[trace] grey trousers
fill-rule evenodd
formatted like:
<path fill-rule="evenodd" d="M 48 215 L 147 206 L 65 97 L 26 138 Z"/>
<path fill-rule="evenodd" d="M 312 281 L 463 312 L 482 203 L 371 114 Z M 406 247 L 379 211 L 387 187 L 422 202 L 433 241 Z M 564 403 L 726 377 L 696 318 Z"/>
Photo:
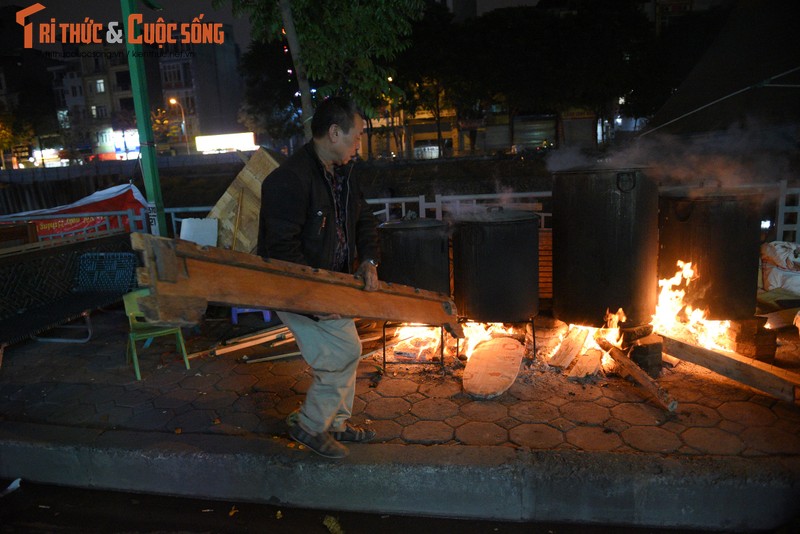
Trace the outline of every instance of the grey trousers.
<path fill-rule="evenodd" d="M 316 321 L 305 316 L 278 310 L 277 315 L 293 334 L 304 359 L 313 370 L 313 381 L 307 392 L 305 400 L 300 410 L 298 421 L 307 431 L 314 433 L 342 429 L 352 413 L 357 370 L 361 355 L 362 346 L 353 319 L 341 319 Z"/>

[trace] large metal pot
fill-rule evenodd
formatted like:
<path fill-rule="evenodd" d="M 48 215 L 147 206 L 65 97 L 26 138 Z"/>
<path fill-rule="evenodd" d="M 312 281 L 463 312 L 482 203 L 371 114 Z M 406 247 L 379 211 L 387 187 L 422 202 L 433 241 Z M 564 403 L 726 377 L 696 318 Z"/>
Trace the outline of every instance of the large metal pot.
<path fill-rule="evenodd" d="M 671 278 L 677 271 L 677 261 L 691 262 L 697 278 L 690 283 L 684 301 L 694 308 L 706 310 L 707 318 L 717 320 L 734 320 L 750 318 L 755 314 L 757 302 L 759 253 L 760 247 L 760 211 L 762 198 L 759 194 L 722 189 L 696 189 L 677 189 L 662 193 L 659 202 L 660 247 L 658 270 L 660 279 Z"/>
<path fill-rule="evenodd" d="M 558 172 L 554 176 L 553 199 L 553 306 L 555 318 L 565 322 L 590 326 L 603 326 L 607 309 L 614 314 L 621 307 L 628 318 L 620 327 L 631 328 L 651 323 L 657 300 L 658 208 L 658 186 L 639 168 L 613 169 L 593 168 Z"/>
<path fill-rule="evenodd" d="M 538 265 L 539 217 L 531 212 L 499 210 L 460 215 L 454 226 L 453 245 L 454 297 L 459 315 L 476 322 L 527 322 L 538 313 Z"/>
<path fill-rule="evenodd" d="M 384 281 L 396 283 L 450 295 L 449 254 L 448 256 L 449 239 L 446 223 L 433 219 L 417 219 L 413 220 L 393 221 L 384 223 L 379 226 L 382 260 L 378 270 L 379 278 Z"/>

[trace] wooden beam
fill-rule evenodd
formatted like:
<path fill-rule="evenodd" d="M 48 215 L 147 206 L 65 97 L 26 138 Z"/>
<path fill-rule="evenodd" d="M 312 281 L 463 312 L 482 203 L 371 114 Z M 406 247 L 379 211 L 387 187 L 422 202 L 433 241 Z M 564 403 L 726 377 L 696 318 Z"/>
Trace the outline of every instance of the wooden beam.
<path fill-rule="evenodd" d="M 686 341 L 659 333 L 664 339 L 664 352 L 670 355 L 704 367 L 726 377 L 760 390 L 777 398 L 793 403 L 800 403 L 800 374 L 782 369 L 759 361 L 742 356 L 734 352 L 724 352 L 715 351 L 694 345 Z"/>
<path fill-rule="evenodd" d="M 140 300 L 140 306 L 148 321 L 165 324 L 192 325 L 198 323 L 208 304 L 281 310 L 314 315 L 337 314 L 347 317 L 408 322 L 444 327 L 452 336 L 464 337 L 454 303 L 447 295 L 397 284 L 381 282 L 378 291 L 363 291 L 364 282 L 352 276 L 277 260 L 266 260 L 251 254 L 198 245 L 186 241 L 168 239 L 140 233 L 132 233 L 131 238 L 133 249 L 141 253 L 144 266 L 137 271 L 139 284 L 151 288 L 151 295 Z"/>
<path fill-rule="evenodd" d="M 548 365 L 555 367 L 567 368 L 573 360 L 580 352 L 588 335 L 588 329 L 573 327 L 569 332 L 559 347 L 558 351 L 548 360 Z"/>
<path fill-rule="evenodd" d="M 602 349 L 608 353 L 617 364 L 621 374 L 630 376 L 634 381 L 648 392 L 659 404 L 670 412 L 675 412 L 678 405 L 677 401 L 663 389 L 619 348 L 614 346 L 604 338 L 598 336 L 595 340 Z"/>
<path fill-rule="evenodd" d="M 597 349 L 588 349 L 584 354 L 579 357 L 575 365 L 569 373 L 567 378 L 575 380 L 583 378 L 587 376 L 596 374 L 600 370 L 603 352 Z"/>

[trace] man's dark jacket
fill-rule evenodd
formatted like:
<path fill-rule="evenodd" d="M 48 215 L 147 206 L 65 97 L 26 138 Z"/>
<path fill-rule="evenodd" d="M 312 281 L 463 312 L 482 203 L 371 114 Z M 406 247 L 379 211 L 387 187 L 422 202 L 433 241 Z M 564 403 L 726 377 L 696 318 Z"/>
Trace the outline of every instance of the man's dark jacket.
<path fill-rule="evenodd" d="M 332 188 L 324 174 L 324 169 L 313 147 L 313 142 L 309 142 L 295 153 L 265 179 L 262 185 L 257 254 L 262 257 L 282 260 L 328 270 L 333 270 L 336 235 L 335 214 Z M 379 260 L 379 250 L 377 230 L 378 222 L 365 200 L 356 180 L 351 177 L 352 163 L 344 169 L 346 233 L 349 246 L 348 272 L 353 272 L 356 258 L 360 261 Z"/>

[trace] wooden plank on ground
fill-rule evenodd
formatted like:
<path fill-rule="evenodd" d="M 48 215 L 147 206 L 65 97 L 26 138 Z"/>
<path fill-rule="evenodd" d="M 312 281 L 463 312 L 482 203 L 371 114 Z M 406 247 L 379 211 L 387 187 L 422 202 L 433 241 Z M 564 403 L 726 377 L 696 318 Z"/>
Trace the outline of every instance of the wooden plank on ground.
<path fill-rule="evenodd" d="M 548 362 L 550 366 L 566 368 L 570 365 L 573 360 L 580 352 L 588 335 L 588 331 L 583 328 L 572 327 L 562 342 L 557 352 L 552 356 Z"/>
<path fill-rule="evenodd" d="M 194 325 L 199 322 L 208 304 L 254 308 L 265 308 L 317 315 L 338 314 L 344 317 L 410 322 L 445 327 L 453 336 L 464 337 L 455 306 L 448 295 L 401 285 L 381 282 L 378 291 L 363 291 L 364 282 L 352 276 L 277 260 L 266 260 L 251 254 L 197 245 L 188 241 L 174 240 L 135 232 L 131 237 L 133 249 L 141 253 L 144 266 L 137 270 L 139 284 L 151 288 L 151 295 L 140 299 L 140 307 L 149 321 L 162 324 Z"/>
<path fill-rule="evenodd" d="M 582 355 L 578 359 L 575 365 L 568 374 L 568 378 L 573 379 L 580 379 L 598 373 L 601 367 L 602 358 L 603 352 L 597 349 L 589 349 Z"/>
<path fill-rule="evenodd" d="M 467 362 L 463 374 L 463 386 L 466 393 L 474 397 L 485 399 L 495 398 L 503 393 L 513 384 L 517 377 L 524 352 L 524 346 L 517 340 L 507 337 L 497 337 L 480 343 L 475 349 Z"/>
<path fill-rule="evenodd" d="M 604 338 L 595 338 L 598 345 L 614 360 L 618 367 L 618 371 L 624 376 L 628 376 L 649 393 L 656 401 L 660 405 L 665 408 L 670 412 L 675 412 L 678 405 L 677 401 L 657 384 L 650 376 L 626 355 L 624 351 L 614 346 Z"/>
<path fill-rule="evenodd" d="M 218 219 L 218 240 L 217 245 L 222 248 L 254 253 L 257 242 L 258 224 L 261 201 L 261 185 L 266 176 L 280 165 L 264 148 L 259 148 L 252 156 L 206 217 Z"/>
<path fill-rule="evenodd" d="M 800 402 L 800 374 L 773 366 L 754 359 L 747 358 L 734 352 L 722 352 L 706 349 L 677 338 L 660 334 L 664 340 L 664 352 L 670 355 L 707 368 L 721 375 L 760 390 L 780 399 L 794 403 Z"/>

